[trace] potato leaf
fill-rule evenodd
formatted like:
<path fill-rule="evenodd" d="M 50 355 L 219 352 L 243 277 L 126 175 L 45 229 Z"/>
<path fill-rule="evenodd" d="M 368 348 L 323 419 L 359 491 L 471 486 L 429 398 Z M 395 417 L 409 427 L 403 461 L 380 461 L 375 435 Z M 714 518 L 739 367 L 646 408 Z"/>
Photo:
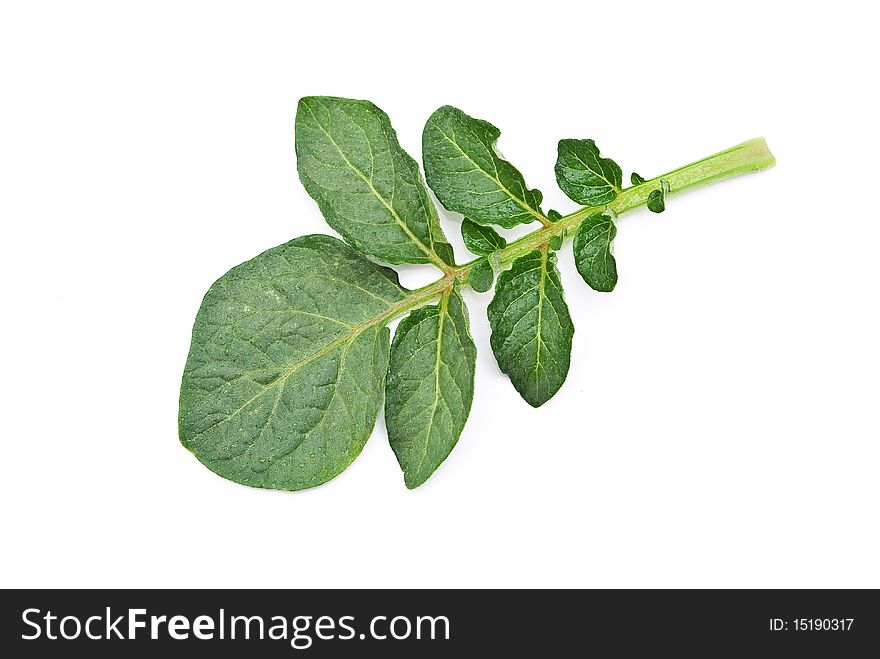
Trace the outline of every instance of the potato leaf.
<path fill-rule="evenodd" d="M 487 258 L 484 257 L 475 262 L 471 267 L 468 278 L 468 283 L 475 292 L 486 292 L 491 288 L 494 280 L 494 272 L 492 267 Z"/>
<path fill-rule="evenodd" d="M 555 168 L 557 183 L 566 195 L 576 202 L 584 205 L 591 206 L 609 203 L 620 193 L 622 184 L 622 170 L 613 160 L 601 157 L 600 153 L 593 140 L 563 139 L 558 143 L 558 156 Z"/>
<path fill-rule="evenodd" d="M 546 248 L 533 251 L 515 260 L 511 268 L 500 275 L 496 284 L 494 297 L 487 310 L 491 328 L 490 343 L 500 369 L 509 376 L 515 388 L 530 405 L 538 407 L 551 398 L 562 385 L 568 373 L 574 328 L 564 298 L 554 253 Z"/>
<path fill-rule="evenodd" d="M 521 173 L 510 163 L 502 158 L 494 148 L 500 133 L 499 129 L 485 121 L 476 119 L 451 106 L 443 106 L 433 113 L 426 124 L 423 133 L 423 158 L 427 182 L 445 208 L 463 215 L 480 224 L 495 224 L 509 229 L 519 224 L 547 220 L 540 208 L 542 197 L 541 191 L 528 189 Z"/>
<path fill-rule="evenodd" d="M 461 226 L 461 234 L 466 247 L 473 253 L 479 256 L 486 256 L 499 249 L 506 247 L 507 241 L 492 228 L 488 226 L 478 224 L 464 217 Z"/>
<path fill-rule="evenodd" d="M 655 213 L 662 213 L 665 209 L 665 201 L 664 196 L 661 190 L 657 189 L 650 192 L 647 201 L 647 206 L 649 210 Z"/>
<path fill-rule="evenodd" d="M 646 204 L 649 210 L 655 213 L 662 213 L 665 209 L 665 199 L 670 190 L 670 184 L 664 179 L 660 179 L 661 187 L 658 189 L 653 190 L 649 193 Z"/>
<path fill-rule="evenodd" d="M 327 222 L 354 247 L 366 254 L 386 263 L 432 263 L 441 268 L 453 263 L 452 251 L 440 227 L 437 212 L 424 184 L 417 164 L 401 147 L 387 115 L 371 102 L 329 97 L 307 97 L 300 100 L 296 117 L 296 139 L 297 167 L 301 181 L 309 194 L 318 204 Z"/>
<path fill-rule="evenodd" d="M 406 486 L 413 489 L 424 483 L 447 457 L 459 439 L 472 404 L 476 349 L 470 334 L 467 313 L 463 300 L 457 292 L 451 291 L 441 297 L 439 304 L 420 307 L 399 323 L 392 345 L 386 388 L 385 417 L 389 441 L 403 471 Z"/>
<path fill-rule="evenodd" d="M 392 271 L 376 266 L 336 238 L 312 234 L 292 240 L 230 270 L 209 289 L 197 315 L 181 388 L 179 426 L 181 442 L 205 465 L 225 478 L 256 487 L 297 490 L 319 485 L 340 473 L 357 457 L 373 429 L 381 401 L 389 348 L 389 332 L 384 323 L 405 295 Z"/>
<path fill-rule="evenodd" d="M 611 250 L 612 243 L 617 231 L 613 217 L 608 213 L 593 213 L 581 223 L 574 237 L 573 246 L 573 252 L 577 269 L 588 285 L 596 291 L 609 292 L 613 290 L 617 282 L 616 262 Z"/>
<path fill-rule="evenodd" d="M 565 194 L 586 207 L 567 213 L 541 212 L 542 193 L 527 187 L 522 175 L 495 150 L 499 129 L 446 105 L 429 118 L 422 135 L 426 179 L 446 209 L 463 214 L 462 239 L 477 259 L 457 267 L 417 163 L 401 148 L 387 115 L 370 102 L 332 97 L 303 97 L 296 118 L 297 168 L 302 182 L 330 224 L 347 242 L 323 235 L 304 236 L 267 251 L 229 271 L 209 288 L 196 317 L 180 390 L 179 439 L 205 466 L 229 480 L 255 487 L 300 491 L 334 478 L 354 460 L 371 434 L 384 395 L 388 438 L 410 489 L 423 484 L 449 455 L 461 435 L 472 404 L 476 351 L 460 289 L 467 286 L 480 293 L 492 289 L 496 268 L 500 273 L 487 311 L 491 327 L 490 345 L 499 366 L 529 405 L 541 406 L 558 391 L 568 374 L 574 329 L 561 286 L 556 251 L 574 234 L 573 254 L 579 274 L 597 291 L 611 291 L 617 283 L 616 263 L 612 251 L 617 215 L 647 205 L 653 212 L 661 212 L 673 185 L 678 192 L 775 165 L 775 159 L 762 138 L 753 139 L 647 182 L 634 172 L 630 181 L 641 189 L 621 191 L 621 168 L 600 154 L 592 140 L 560 140 L 556 176 Z M 368 259 L 392 263 L 433 264 L 443 276 L 412 291 L 401 288 L 395 272 Z M 537 220 L 543 226 L 508 243 L 489 224 L 510 228 Z M 389 346 L 388 321 L 404 316 Z"/>

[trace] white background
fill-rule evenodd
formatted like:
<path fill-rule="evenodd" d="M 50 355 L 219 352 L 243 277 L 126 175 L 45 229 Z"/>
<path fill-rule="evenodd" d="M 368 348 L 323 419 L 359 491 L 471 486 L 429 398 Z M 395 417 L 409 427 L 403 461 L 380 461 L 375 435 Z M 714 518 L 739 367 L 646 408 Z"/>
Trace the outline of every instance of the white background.
<path fill-rule="evenodd" d="M 6 2 L 0 10 L 0 216 L 2 223 L 2 438 L 0 586 L 458 587 L 880 587 L 878 380 L 880 199 L 877 163 L 877 44 L 872 3 L 697 3 L 325 2 Z M 779 159 L 777 168 L 672 198 L 661 216 L 642 211 L 621 218 L 616 250 L 621 281 L 613 294 L 594 293 L 579 279 L 566 248 L 560 266 L 576 330 L 569 379 L 556 397 L 536 411 L 522 401 L 495 365 L 488 345 L 487 295 L 466 294 L 479 353 L 474 408 L 458 447 L 425 487 L 407 492 L 381 422 L 362 454 L 344 474 L 320 488 L 295 494 L 248 489 L 214 476 L 177 442 L 177 391 L 196 310 L 208 286 L 229 268 L 297 235 L 330 231 L 296 177 L 292 124 L 298 97 L 319 94 L 371 99 L 390 114 L 404 147 L 419 159 L 423 121 L 440 105 L 453 104 L 502 128 L 500 148 L 556 210 L 573 209 L 554 183 L 555 144 L 562 137 L 592 138 L 625 169 L 651 177 L 761 134 Z M 463 260 L 456 217 L 445 213 L 444 225 Z M 429 273 L 413 266 L 402 273 L 406 284 L 424 283 Z"/>

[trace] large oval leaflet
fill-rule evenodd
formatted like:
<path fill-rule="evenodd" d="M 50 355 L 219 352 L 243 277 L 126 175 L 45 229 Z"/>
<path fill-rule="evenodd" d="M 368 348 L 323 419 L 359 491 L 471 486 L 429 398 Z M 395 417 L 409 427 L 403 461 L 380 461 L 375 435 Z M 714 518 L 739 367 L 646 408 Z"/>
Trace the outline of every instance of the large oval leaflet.
<path fill-rule="evenodd" d="M 450 453 L 459 439 L 469 413 L 473 396 L 476 348 L 470 335 L 467 311 L 461 296 L 454 290 L 442 296 L 438 304 L 425 306 L 413 311 L 397 328 L 392 346 L 386 390 L 385 417 L 389 441 L 403 471 L 407 487 L 414 488 L 425 482 Z"/>
<path fill-rule="evenodd" d="M 424 128 L 423 143 L 427 181 L 446 208 L 463 214 L 462 239 L 479 258 L 457 266 L 416 162 L 401 148 L 387 115 L 370 102 L 332 97 L 305 97 L 299 104 L 296 123 L 297 166 L 302 182 L 328 221 L 350 244 L 322 235 L 305 236 L 270 250 L 228 272 L 210 288 L 198 312 L 181 387 L 179 425 L 181 442 L 212 470 L 236 482 L 257 487 L 296 490 L 319 485 L 343 471 L 359 453 L 374 427 L 384 391 L 387 435 L 409 488 L 423 484 L 446 458 L 460 437 L 472 403 L 476 351 L 460 289 L 491 290 L 496 269 L 501 271 L 488 312 L 493 354 L 521 396 L 536 408 L 551 398 L 566 380 L 574 330 L 562 290 L 555 254 L 566 237 L 574 236 L 574 258 L 581 276 L 596 290 L 612 290 L 617 278 L 611 247 L 618 215 L 645 205 L 658 212 L 657 198 L 735 175 L 772 167 L 776 162 L 762 138 L 751 140 L 651 180 L 633 174 L 633 187 L 623 189 L 620 167 L 600 154 L 592 140 L 561 140 L 556 170 L 558 185 L 574 200 L 586 206 L 566 215 L 540 209 L 541 192 L 528 189 L 521 174 L 494 150 L 499 129 L 447 105 L 434 112 Z M 443 271 L 435 282 L 411 291 L 401 288 L 395 272 L 366 258 L 388 263 L 428 263 Z M 509 243 L 487 224 L 509 227 L 537 220 L 544 226 Z M 405 314 L 390 346 L 387 322 Z"/>
<path fill-rule="evenodd" d="M 495 146 L 500 130 L 488 122 L 474 118 L 451 106 L 444 106 L 434 112 L 426 123 L 423 133 L 423 156 L 427 182 L 445 208 L 459 213 L 480 224 L 495 224 L 507 228 L 536 221 L 549 222 L 541 210 L 542 192 L 528 188 L 521 173 L 497 153 Z"/>
<path fill-rule="evenodd" d="M 307 97 L 300 100 L 297 111 L 295 141 L 299 176 L 309 195 L 315 199 L 328 223 L 352 245 L 364 253 L 386 263 L 431 263 L 445 270 L 453 261 L 452 251 L 440 227 L 436 209 L 427 192 L 417 163 L 401 147 L 387 115 L 371 102 L 331 97 Z"/>
<path fill-rule="evenodd" d="M 191 346 L 182 381 L 179 425 L 181 441 L 209 468 L 230 480 L 257 487 L 297 490 L 319 485 L 342 472 L 359 453 L 373 429 L 381 401 L 389 350 L 389 332 L 384 323 L 406 297 L 393 272 L 372 264 L 342 242 L 329 236 L 313 235 L 292 240 L 232 269 L 215 283 L 207 293 L 196 318 Z"/>
<path fill-rule="evenodd" d="M 563 384 L 568 372 L 574 327 L 564 298 L 554 253 L 546 247 L 525 255 L 515 260 L 510 270 L 503 272 L 497 280 L 494 297 L 488 308 L 488 315 L 492 331 L 490 343 L 499 366 L 520 394 L 530 405 L 537 407 L 549 400 Z"/>

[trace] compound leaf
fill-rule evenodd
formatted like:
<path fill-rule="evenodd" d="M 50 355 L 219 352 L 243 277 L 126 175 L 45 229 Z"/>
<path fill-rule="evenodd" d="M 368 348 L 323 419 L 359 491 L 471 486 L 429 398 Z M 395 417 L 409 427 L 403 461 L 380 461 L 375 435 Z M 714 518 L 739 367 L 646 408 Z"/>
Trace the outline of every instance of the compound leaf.
<path fill-rule="evenodd" d="M 563 139 L 558 143 L 558 155 L 555 171 L 558 184 L 565 194 L 578 203 L 589 206 L 605 204 L 610 202 L 620 193 L 622 184 L 622 170 L 613 160 L 601 157 L 598 148 L 593 140 Z"/>
<path fill-rule="evenodd" d="M 371 102 L 331 97 L 307 97 L 300 100 L 296 117 L 296 139 L 297 167 L 301 181 L 309 194 L 318 204 L 327 222 L 353 246 L 364 253 L 386 263 L 432 263 L 440 267 L 453 262 L 452 251 L 441 230 L 436 208 L 430 199 L 417 164 L 401 147 L 387 115 Z"/>
<path fill-rule="evenodd" d="M 424 306 L 414 311 L 399 324 L 393 340 L 386 387 L 385 418 L 390 444 L 404 473 L 405 485 L 411 489 L 423 484 L 447 457 L 459 439 L 472 404 L 476 349 L 470 334 L 467 312 L 463 300 L 457 292 L 451 291 L 443 295 L 438 305 Z"/>
<path fill-rule="evenodd" d="M 580 224 L 574 237 L 573 244 L 573 252 L 577 269 L 588 285 L 596 291 L 609 292 L 613 290 L 617 282 L 616 260 L 611 252 L 612 242 L 616 235 L 617 230 L 613 218 L 607 214 L 599 213 L 593 213 Z"/>
<path fill-rule="evenodd" d="M 509 229 L 519 224 L 547 220 L 540 208 L 542 197 L 541 191 L 528 189 L 521 173 L 497 153 L 495 144 L 500 134 L 499 129 L 485 121 L 476 119 L 451 106 L 443 106 L 433 113 L 427 122 L 423 132 L 423 157 L 427 182 L 445 208 L 463 215 L 480 224 L 495 224 Z"/>
<path fill-rule="evenodd" d="M 179 425 L 181 442 L 206 466 L 225 478 L 255 487 L 297 490 L 319 485 L 343 471 L 360 452 L 374 426 L 381 401 L 389 348 L 389 330 L 383 325 L 405 294 L 392 270 L 371 263 L 342 242 L 329 236 L 311 235 L 292 240 L 230 270 L 210 287 L 198 312 L 181 387 Z"/>
<path fill-rule="evenodd" d="M 493 229 L 489 226 L 481 225 L 464 218 L 461 225 L 461 232 L 464 243 L 468 250 L 479 256 L 486 256 L 497 250 L 506 246 L 506 240 Z"/>
<path fill-rule="evenodd" d="M 530 405 L 538 407 L 551 398 L 563 384 L 569 368 L 572 339 L 574 328 L 564 298 L 554 253 L 546 248 L 533 251 L 515 260 L 510 270 L 503 272 L 498 278 L 493 299 L 487 308 L 491 329 L 491 346 L 501 370 L 509 376 L 515 388 Z"/>

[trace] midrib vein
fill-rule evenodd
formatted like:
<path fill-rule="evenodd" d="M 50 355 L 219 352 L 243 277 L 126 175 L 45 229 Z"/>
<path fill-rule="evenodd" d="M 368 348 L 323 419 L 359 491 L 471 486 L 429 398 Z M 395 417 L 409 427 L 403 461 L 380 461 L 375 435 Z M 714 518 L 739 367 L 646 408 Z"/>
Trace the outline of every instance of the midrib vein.
<path fill-rule="evenodd" d="M 387 320 L 400 313 L 432 299 L 438 294 L 448 289 L 452 284 L 451 280 L 440 279 L 435 285 L 413 291 L 398 302 L 375 316 L 353 326 L 352 330 L 320 349 L 308 355 L 284 369 L 281 375 L 267 385 L 262 385 L 263 389 L 246 401 L 232 413 L 213 424 L 209 427 L 193 435 L 193 439 L 232 419 L 239 414 L 257 399 L 264 395 L 274 387 L 284 382 L 299 369 L 315 360 L 328 354 L 342 345 L 352 342 L 364 331 Z"/>
<path fill-rule="evenodd" d="M 267 385 L 263 385 L 263 389 L 246 401 L 232 413 L 204 430 L 194 434 L 193 439 L 232 419 L 239 414 L 252 403 L 278 385 L 283 385 L 290 376 L 304 366 L 319 358 L 328 354 L 340 346 L 355 339 L 361 333 L 376 323 L 372 319 L 319 350 L 310 354 L 286 368 L 281 375 Z"/>
<path fill-rule="evenodd" d="M 612 233 L 614 226 L 612 222 L 609 222 L 607 231 L 606 238 L 607 245 L 603 251 L 603 260 L 606 277 L 608 276 L 609 267 L 608 265 L 609 261 L 609 257 L 611 254 Z"/>
<path fill-rule="evenodd" d="M 534 373 L 535 386 L 537 391 L 541 362 L 541 348 L 542 338 L 541 334 L 542 316 L 542 311 L 544 298 L 546 267 L 548 255 L 546 245 L 541 251 L 541 267 L 539 273 L 538 302 L 537 309 L 538 313 L 536 323 L 536 363 Z"/>
<path fill-rule="evenodd" d="M 597 170 L 593 170 L 587 162 L 582 159 L 579 155 L 573 152 L 576 159 L 584 165 L 587 170 L 593 173 L 608 184 L 615 192 L 620 193 L 623 188 L 618 187 L 615 183 L 607 178 L 602 171 L 601 165 L 599 162 L 599 156 L 596 156 L 596 164 Z"/>
<path fill-rule="evenodd" d="M 417 469 L 421 468 L 426 458 L 431 432 L 433 428 L 440 397 L 440 370 L 442 343 L 449 293 L 447 292 L 442 296 L 438 308 L 439 312 L 436 345 L 437 344 L 434 370 L 435 378 L 434 400 L 431 409 L 428 426 L 427 425 L 424 445 Z"/>

